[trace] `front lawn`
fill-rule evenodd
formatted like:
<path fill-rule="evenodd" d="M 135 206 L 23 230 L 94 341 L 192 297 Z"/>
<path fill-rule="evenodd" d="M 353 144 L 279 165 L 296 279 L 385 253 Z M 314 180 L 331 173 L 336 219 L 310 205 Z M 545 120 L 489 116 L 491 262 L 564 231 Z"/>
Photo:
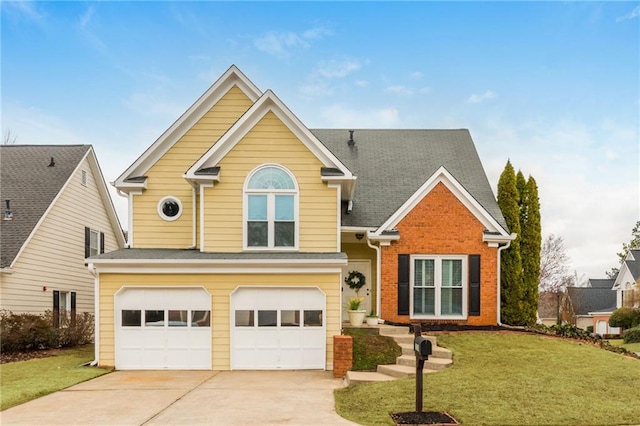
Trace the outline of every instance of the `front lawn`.
<path fill-rule="evenodd" d="M 88 345 L 76 348 L 60 350 L 60 355 L 43 358 L 0 364 L 0 411 L 11 407 L 54 392 L 107 373 L 109 370 L 93 367 L 82 367 L 81 365 L 92 360 L 94 355 L 94 345 Z"/>
<path fill-rule="evenodd" d="M 640 387 L 640 360 L 609 352 L 587 344 L 530 334 L 504 333 L 454 333 L 438 335 L 438 344 L 453 350 L 454 364 L 446 370 L 424 376 L 424 397 L 423 410 L 428 411 L 446 411 L 463 424 L 472 425 L 570 425 L 637 424 L 640 414 L 638 391 Z M 354 385 L 336 391 L 336 410 L 342 416 L 359 424 L 370 425 L 393 424 L 388 413 L 415 410 L 415 380 L 411 378 L 388 382 Z"/>
<path fill-rule="evenodd" d="M 624 347 L 627 350 L 633 352 L 640 352 L 640 343 L 628 343 L 624 344 L 623 339 L 609 339 L 609 343 L 613 345 Z"/>

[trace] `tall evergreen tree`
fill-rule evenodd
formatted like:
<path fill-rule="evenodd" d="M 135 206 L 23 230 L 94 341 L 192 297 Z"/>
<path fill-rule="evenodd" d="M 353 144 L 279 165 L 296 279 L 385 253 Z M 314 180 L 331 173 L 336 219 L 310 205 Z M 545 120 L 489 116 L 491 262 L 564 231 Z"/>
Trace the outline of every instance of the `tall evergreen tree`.
<path fill-rule="evenodd" d="M 537 184 L 533 177 L 530 175 L 523 190 L 520 194 L 521 203 L 520 218 L 521 232 L 520 247 L 523 270 L 523 294 L 522 315 L 524 324 L 529 325 L 533 325 L 536 320 L 536 312 L 538 308 L 538 292 L 540 271 L 542 238 L 541 233 L 541 224 L 540 207 Z"/>
<path fill-rule="evenodd" d="M 523 323 L 521 313 L 521 303 L 523 296 L 523 281 L 522 262 L 520 250 L 520 221 L 519 196 L 516 175 L 513 167 L 509 160 L 499 178 L 497 200 L 510 232 L 519 235 L 502 254 L 501 261 L 501 319 L 505 324 L 519 325 Z"/>

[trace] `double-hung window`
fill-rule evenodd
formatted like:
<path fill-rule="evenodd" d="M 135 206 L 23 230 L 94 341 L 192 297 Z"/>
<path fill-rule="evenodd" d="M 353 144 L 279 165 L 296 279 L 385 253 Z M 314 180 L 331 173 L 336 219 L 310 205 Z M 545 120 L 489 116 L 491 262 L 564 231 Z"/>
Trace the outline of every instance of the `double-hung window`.
<path fill-rule="evenodd" d="M 297 203 L 298 192 L 296 183 L 292 175 L 282 167 L 270 165 L 258 168 L 249 176 L 245 188 L 245 249 L 284 249 L 297 247 Z"/>
<path fill-rule="evenodd" d="M 467 281 L 467 264 L 465 256 L 439 256 L 418 255 L 412 256 L 411 271 L 411 277 L 412 316 L 417 318 L 456 317 L 462 318 L 466 317 Z"/>
<path fill-rule="evenodd" d="M 93 256 L 104 253 L 104 241 L 105 237 L 104 233 L 90 228 L 85 226 L 85 258 Z"/>

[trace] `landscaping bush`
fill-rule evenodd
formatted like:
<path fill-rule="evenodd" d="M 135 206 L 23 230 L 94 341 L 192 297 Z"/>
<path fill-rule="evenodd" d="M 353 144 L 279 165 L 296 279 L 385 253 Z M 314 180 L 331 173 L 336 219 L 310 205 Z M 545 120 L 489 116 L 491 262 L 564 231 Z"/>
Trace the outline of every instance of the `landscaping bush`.
<path fill-rule="evenodd" d="M 373 334 L 358 330 L 345 330 L 345 334 L 353 336 L 353 365 L 352 370 L 357 371 L 375 371 L 378 365 L 395 364 L 396 358 L 400 356 L 402 351 L 393 338 L 386 336 L 381 336 L 377 334 Z"/>
<path fill-rule="evenodd" d="M 569 338 L 586 339 L 592 339 L 591 333 L 574 325 L 566 324 L 564 325 L 553 325 L 549 327 L 555 334 L 560 336 Z"/>
<path fill-rule="evenodd" d="M 639 326 L 632 328 L 624 332 L 623 338 L 623 342 L 626 343 L 640 343 L 640 326 Z"/>
<path fill-rule="evenodd" d="M 622 307 L 615 310 L 611 315 L 609 319 L 609 325 L 612 327 L 621 327 L 627 329 L 635 327 L 640 325 L 640 309 L 635 309 L 627 307 Z"/>
<path fill-rule="evenodd" d="M 51 311 L 39 315 L 33 314 L 15 314 L 9 311 L 4 310 L 0 312 L 0 350 L 5 353 L 16 352 L 23 352 L 55 348 L 68 347 L 90 343 L 93 339 L 94 325 L 93 315 L 85 312 L 77 315 L 75 323 L 72 327 L 70 322 L 61 320 L 61 324 L 69 324 L 65 327 L 57 328 L 53 327 L 53 315 Z"/>
<path fill-rule="evenodd" d="M 593 333 L 594 329 L 593 326 L 587 326 L 586 331 L 589 333 Z"/>

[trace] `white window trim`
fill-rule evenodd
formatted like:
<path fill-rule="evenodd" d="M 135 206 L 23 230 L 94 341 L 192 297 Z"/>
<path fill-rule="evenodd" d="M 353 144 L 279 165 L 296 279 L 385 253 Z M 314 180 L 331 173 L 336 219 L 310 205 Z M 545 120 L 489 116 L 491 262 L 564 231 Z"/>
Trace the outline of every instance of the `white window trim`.
<path fill-rule="evenodd" d="M 282 165 L 271 163 L 266 163 L 254 168 L 246 177 L 243 187 L 243 250 L 252 251 L 298 251 L 300 238 L 299 231 L 299 187 L 294 174 L 288 169 Z M 247 225 L 248 219 L 248 195 L 267 195 L 267 212 L 268 234 L 268 246 L 264 247 L 248 246 L 248 239 Z M 294 195 L 294 245 L 290 247 L 275 246 L 275 195 Z M 280 190 L 276 189 L 268 190 L 256 190 L 248 189 L 248 185 L 254 174 L 263 169 L 271 167 L 277 168 L 287 173 L 291 178 L 294 184 L 295 189 Z"/>
<path fill-rule="evenodd" d="M 159 216 L 164 220 L 170 222 L 175 221 L 180 218 L 183 212 L 183 206 L 180 199 L 178 197 L 171 195 L 163 197 L 158 203 L 157 206 L 157 211 Z M 179 211 L 177 215 L 173 217 L 166 216 L 162 210 L 163 204 L 169 200 L 173 201 L 177 203 L 179 207 Z"/>
<path fill-rule="evenodd" d="M 100 251 L 101 242 L 100 239 L 101 233 L 98 231 L 91 228 L 90 229 L 89 247 L 89 251 L 90 257 L 95 256 L 101 254 Z M 91 238 L 94 234 L 95 236 L 95 240 L 97 245 L 95 248 L 95 254 L 94 252 L 94 248 L 91 243 Z"/>
<path fill-rule="evenodd" d="M 468 315 L 468 256 L 462 255 L 410 255 L 410 318 L 421 319 L 467 319 Z M 462 315 L 440 315 L 441 303 L 441 288 L 442 260 L 462 260 Z M 414 272 L 416 260 L 435 260 L 435 266 L 434 271 L 435 275 L 434 279 L 435 287 L 435 315 L 414 314 Z"/>

